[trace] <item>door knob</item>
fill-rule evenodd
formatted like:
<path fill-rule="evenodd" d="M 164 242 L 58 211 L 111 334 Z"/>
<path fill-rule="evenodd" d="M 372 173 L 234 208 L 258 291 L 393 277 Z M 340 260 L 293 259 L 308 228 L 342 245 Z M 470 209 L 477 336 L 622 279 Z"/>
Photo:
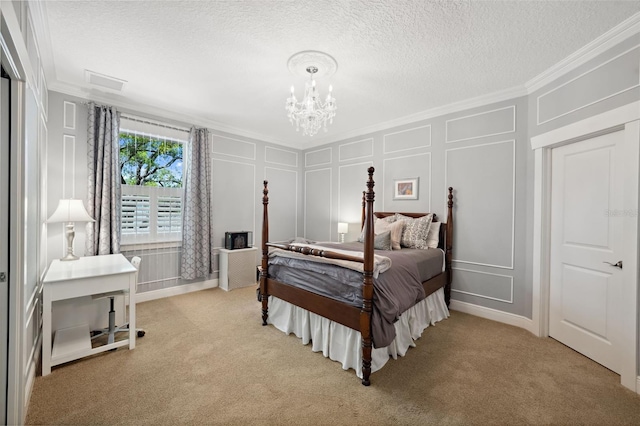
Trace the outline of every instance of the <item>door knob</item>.
<path fill-rule="evenodd" d="M 602 262 L 608 264 L 610 265 L 621 269 L 623 268 L 623 264 L 622 260 L 621 260 L 616 263 L 612 263 L 605 261 Z"/>

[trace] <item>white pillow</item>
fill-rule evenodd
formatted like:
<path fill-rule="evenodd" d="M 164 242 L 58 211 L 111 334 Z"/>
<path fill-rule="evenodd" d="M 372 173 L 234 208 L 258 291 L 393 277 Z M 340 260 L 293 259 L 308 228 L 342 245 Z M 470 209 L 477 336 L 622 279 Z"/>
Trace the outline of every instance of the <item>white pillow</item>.
<path fill-rule="evenodd" d="M 439 239 L 439 234 L 441 223 L 442 222 L 431 222 L 428 233 L 427 238 L 427 246 L 430 248 L 436 248 L 438 247 Z"/>

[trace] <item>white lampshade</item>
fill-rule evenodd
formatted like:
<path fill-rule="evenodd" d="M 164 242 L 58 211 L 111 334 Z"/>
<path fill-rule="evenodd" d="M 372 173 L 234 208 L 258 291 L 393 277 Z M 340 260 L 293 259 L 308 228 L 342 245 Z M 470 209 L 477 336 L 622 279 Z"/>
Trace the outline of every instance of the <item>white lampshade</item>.
<path fill-rule="evenodd" d="M 72 222 L 94 222 L 94 219 L 89 215 L 84 206 L 82 200 L 76 199 L 61 199 L 54 213 L 48 218 L 47 223 Z"/>
<path fill-rule="evenodd" d="M 348 233 L 348 223 L 339 222 L 338 225 L 338 233 L 340 234 L 344 234 Z"/>

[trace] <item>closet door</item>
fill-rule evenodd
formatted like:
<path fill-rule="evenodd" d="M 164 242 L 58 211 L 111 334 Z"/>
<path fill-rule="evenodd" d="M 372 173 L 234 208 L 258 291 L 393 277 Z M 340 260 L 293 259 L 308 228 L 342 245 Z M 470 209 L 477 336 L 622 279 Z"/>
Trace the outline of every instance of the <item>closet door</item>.
<path fill-rule="evenodd" d="M 8 287 L 9 283 L 8 274 L 8 264 L 9 242 L 8 234 L 9 192 L 9 115 L 10 110 L 9 103 L 9 80 L 5 78 L 0 78 L 0 424 L 6 424 L 7 391 L 8 341 L 8 324 L 9 320 L 8 297 Z"/>

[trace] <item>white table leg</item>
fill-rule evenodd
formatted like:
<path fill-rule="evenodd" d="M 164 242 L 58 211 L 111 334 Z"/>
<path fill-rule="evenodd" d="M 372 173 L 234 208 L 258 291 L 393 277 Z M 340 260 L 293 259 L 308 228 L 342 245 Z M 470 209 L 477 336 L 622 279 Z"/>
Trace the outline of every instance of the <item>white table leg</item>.
<path fill-rule="evenodd" d="M 51 373 L 52 338 L 51 336 L 52 318 L 52 307 L 51 292 L 47 290 L 47 286 L 44 286 L 43 293 L 43 333 L 42 356 L 42 376 L 45 376 Z"/>

